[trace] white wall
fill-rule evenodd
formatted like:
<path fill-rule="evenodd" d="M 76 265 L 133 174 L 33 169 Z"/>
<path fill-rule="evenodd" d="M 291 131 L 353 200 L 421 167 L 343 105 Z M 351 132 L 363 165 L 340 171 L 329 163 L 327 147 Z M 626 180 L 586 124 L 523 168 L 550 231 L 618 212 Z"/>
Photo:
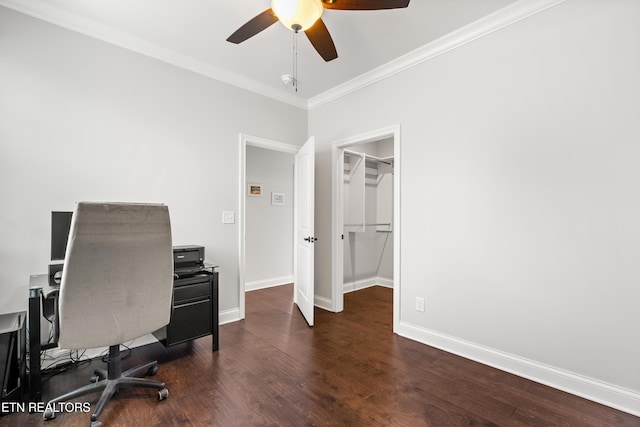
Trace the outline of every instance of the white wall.
<path fill-rule="evenodd" d="M 298 145 L 306 139 L 307 115 L 305 111 L 110 45 L 0 7 L 0 201 L 0 260 L 0 313 L 26 309 L 29 274 L 46 272 L 49 259 L 50 211 L 55 210 L 72 210 L 75 202 L 82 200 L 158 201 L 170 206 L 174 244 L 201 244 L 205 246 L 207 259 L 220 266 L 220 309 L 231 317 L 238 311 L 238 221 L 233 225 L 221 224 L 222 210 L 238 211 L 239 133 L 246 133 Z"/>
<path fill-rule="evenodd" d="M 246 196 L 245 277 L 247 290 L 293 282 L 293 180 L 294 158 L 292 154 L 250 146 L 246 147 L 246 182 L 263 184 L 263 195 L 259 197 Z M 284 205 L 271 205 L 271 192 L 284 193 Z"/>
<path fill-rule="evenodd" d="M 397 123 L 401 124 L 401 291 L 399 332 L 640 414 L 640 340 L 636 339 L 640 319 L 640 220 L 640 127 L 638 118 L 640 93 L 640 1 L 571 0 L 311 111 L 308 133 L 317 136 L 317 169 L 316 230 L 321 242 L 331 237 L 331 143 Z M 331 297 L 331 245 L 316 246 L 316 294 Z M 426 297 L 426 313 L 414 311 L 415 297 Z"/>

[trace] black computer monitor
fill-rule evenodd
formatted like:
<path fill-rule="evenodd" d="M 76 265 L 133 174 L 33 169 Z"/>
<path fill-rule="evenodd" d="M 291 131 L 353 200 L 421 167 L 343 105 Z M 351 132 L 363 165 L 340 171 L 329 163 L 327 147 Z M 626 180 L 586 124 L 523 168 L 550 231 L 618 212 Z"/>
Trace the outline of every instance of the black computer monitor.
<path fill-rule="evenodd" d="M 53 211 L 51 214 L 51 261 L 57 261 L 64 260 L 66 252 L 67 243 L 73 212 Z"/>

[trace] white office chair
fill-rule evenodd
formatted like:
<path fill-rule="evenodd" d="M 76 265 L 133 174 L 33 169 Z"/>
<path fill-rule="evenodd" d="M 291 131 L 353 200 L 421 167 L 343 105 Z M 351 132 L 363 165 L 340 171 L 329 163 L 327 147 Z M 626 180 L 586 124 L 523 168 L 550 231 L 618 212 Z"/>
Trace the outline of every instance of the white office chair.
<path fill-rule="evenodd" d="M 171 231 L 168 209 L 165 205 L 80 202 L 73 215 L 62 276 L 59 299 L 59 347 L 67 349 L 83 349 L 109 346 L 107 370 L 96 370 L 96 382 L 51 400 L 47 408 L 53 408 L 54 404 L 104 389 L 91 416 L 91 427 L 101 427 L 102 423 L 98 418 L 107 402 L 118 389 L 124 387 L 147 387 L 157 389 L 159 401 L 168 397 L 168 392 L 163 382 L 136 377 L 141 374 L 155 374 L 158 370 L 156 361 L 122 372 L 120 344 L 155 331 L 169 323 L 172 297 L 173 263 Z M 48 409 L 43 415 L 45 420 L 55 417 L 55 413 Z"/>

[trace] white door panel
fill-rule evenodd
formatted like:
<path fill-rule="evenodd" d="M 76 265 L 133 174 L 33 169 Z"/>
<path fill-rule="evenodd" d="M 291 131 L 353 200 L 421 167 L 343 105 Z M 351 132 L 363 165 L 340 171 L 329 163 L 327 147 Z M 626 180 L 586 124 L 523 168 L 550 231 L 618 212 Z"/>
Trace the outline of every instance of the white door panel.
<path fill-rule="evenodd" d="M 314 243 L 316 239 L 314 233 L 314 202 L 315 146 L 314 137 L 310 137 L 308 141 L 301 147 L 295 157 L 294 185 L 295 189 L 295 210 L 294 214 L 295 220 L 295 248 L 294 271 L 295 283 L 294 300 L 310 327 L 314 322 Z"/>

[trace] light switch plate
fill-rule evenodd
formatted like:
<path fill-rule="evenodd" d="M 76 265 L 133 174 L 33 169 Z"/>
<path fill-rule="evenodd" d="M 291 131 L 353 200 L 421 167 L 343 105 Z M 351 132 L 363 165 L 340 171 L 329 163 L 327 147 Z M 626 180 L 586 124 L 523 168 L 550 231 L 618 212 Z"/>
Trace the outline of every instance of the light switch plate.
<path fill-rule="evenodd" d="M 222 214 L 222 223 L 225 224 L 234 224 L 235 222 L 235 213 L 232 211 L 223 211 Z"/>

